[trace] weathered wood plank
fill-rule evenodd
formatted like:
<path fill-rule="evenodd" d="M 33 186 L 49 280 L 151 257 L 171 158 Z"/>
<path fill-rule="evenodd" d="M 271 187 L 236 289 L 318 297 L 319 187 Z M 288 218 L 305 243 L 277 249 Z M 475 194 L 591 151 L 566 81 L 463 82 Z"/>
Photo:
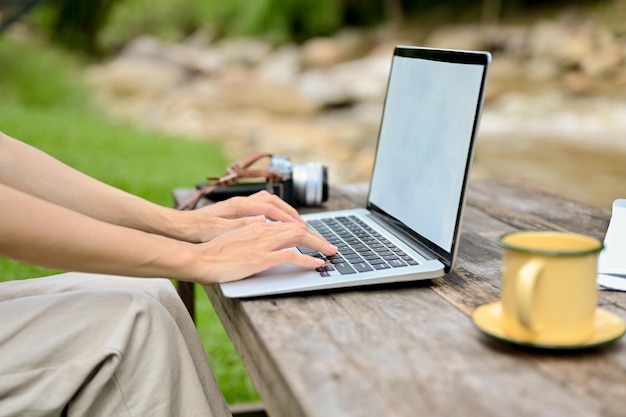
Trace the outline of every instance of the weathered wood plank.
<path fill-rule="evenodd" d="M 497 241 L 504 232 L 521 229 L 563 230 L 585 233 L 602 239 L 610 218 L 610 211 L 559 197 L 553 194 L 537 190 L 526 185 L 504 181 L 484 180 L 471 183 L 461 238 L 458 265 L 455 270 L 445 278 L 433 281 L 435 290 L 455 305 L 467 313 L 480 304 L 497 299 L 499 295 L 502 250 Z M 622 297 L 611 296 L 619 303 Z M 556 210 L 557 214 L 545 214 Z"/>
<path fill-rule="evenodd" d="M 610 216 L 610 211 L 570 200 L 528 186 L 502 181 L 481 181 L 472 184 L 462 241 L 459 266 L 452 274 L 453 282 L 446 280 L 446 285 L 435 287 L 436 291 L 449 301 L 467 313 L 483 302 L 496 300 L 499 296 L 499 291 L 494 295 L 492 288 L 500 288 L 501 255 L 502 251 L 494 242 L 501 233 L 516 229 L 541 229 L 573 231 L 603 238 Z M 534 354 L 530 356 L 540 370 L 549 372 L 563 384 L 570 386 L 575 393 L 585 393 L 587 400 L 596 402 L 603 415 L 620 415 L 624 412 L 619 400 L 626 399 L 625 391 L 626 387 L 623 377 L 626 369 L 622 359 L 624 347 L 620 344 L 613 348 L 598 352 L 579 352 L 575 357 L 576 369 L 568 368 L 571 364 L 563 361 L 562 355 L 547 356 Z M 625 318 L 626 294 L 602 291 L 598 304 Z M 465 278 L 463 284 L 459 285 L 459 277 Z M 594 385 L 588 385 L 590 380 L 594 381 Z M 486 236 L 488 241 L 479 241 Z M 494 286 L 481 285 L 486 282 Z"/>
<path fill-rule="evenodd" d="M 302 417 L 306 416 L 298 402 L 294 400 L 289 391 L 288 386 L 282 374 L 277 367 L 276 361 L 272 359 L 273 354 L 268 351 L 261 338 L 257 338 L 258 332 L 256 325 L 250 318 L 250 314 L 255 314 L 256 305 L 264 303 L 269 300 L 248 300 L 244 301 L 224 298 L 218 285 L 204 286 L 204 288 L 217 314 L 244 364 L 249 375 L 261 397 L 270 401 L 263 400 L 268 414 L 273 417 L 284 416 Z"/>
<path fill-rule="evenodd" d="M 285 296 L 242 301 L 223 298 L 217 286 L 205 287 L 218 314 L 241 356 L 271 416 L 390 416 L 449 415 L 486 416 L 514 415 L 519 416 L 623 416 L 626 396 L 626 348 L 623 341 L 609 348 L 564 354 L 542 352 L 508 346 L 483 336 L 476 330 L 467 316 L 478 305 L 499 299 L 502 250 L 496 240 L 502 233 L 517 229 L 568 230 L 603 237 L 610 215 L 608 211 L 569 200 L 522 185 L 500 181 L 473 181 L 470 187 L 457 268 L 447 276 L 436 280 L 297 296 Z M 366 188 L 337 188 L 327 209 L 344 208 L 363 205 Z M 601 292 L 600 304 L 626 319 L 626 293 Z"/>
<path fill-rule="evenodd" d="M 533 366 L 534 359 L 525 353 L 484 340 L 476 331 L 467 317 L 426 287 L 399 287 L 338 292 L 302 297 L 284 297 L 268 300 L 238 301 L 226 300 L 226 309 L 219 314 L 223 320 L 236 322 L 226 328 L 237 328 L 237 349 L 243 349 L 244 364 L 257 370 L 251 376 L 265 400 L 270 416 L 395 416 L 506 415 L 513 410 L 519 416 L 543 416 L 546 409 L 557 409 L 569 416 L 599 415 L 600 409 L 588 396 L 572 400 L 572 393 L 565 382 L 555 377 L 548 362 L 543 370 Z M 569 356 L 569 365 L 575 365 L 579 359 Z M 253 324 L 240 325 L 247 318 L 253 318 Z"/>
<path fill-rule="evenodd" d="M 565 230 L 592 235 L 599 238 L 603 238 L 610 218 L 610 211 L 544 191 L 532 186 L 517 182 L 501 180 L 470 181 L 468 204 L 482 211 L 503 221 L 508 220 L 512 229 L 546 229 Z"/>

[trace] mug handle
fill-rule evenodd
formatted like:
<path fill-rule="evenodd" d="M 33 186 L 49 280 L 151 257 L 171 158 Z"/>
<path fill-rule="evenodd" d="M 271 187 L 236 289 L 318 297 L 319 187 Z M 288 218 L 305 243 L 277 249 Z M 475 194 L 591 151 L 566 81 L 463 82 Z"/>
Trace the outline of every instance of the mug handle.
<path fill-rule="evenodd" d="M 517 314 L 521 325 L 528 330 L 536 330 L 536 327 L 532 321 L 532 314 L 534 297 L 537 281 L 544 268 L 544 262 L 537 259 L 531 259 L 522 266 L 518 273 L 516 283 L 516 298 Z"/>

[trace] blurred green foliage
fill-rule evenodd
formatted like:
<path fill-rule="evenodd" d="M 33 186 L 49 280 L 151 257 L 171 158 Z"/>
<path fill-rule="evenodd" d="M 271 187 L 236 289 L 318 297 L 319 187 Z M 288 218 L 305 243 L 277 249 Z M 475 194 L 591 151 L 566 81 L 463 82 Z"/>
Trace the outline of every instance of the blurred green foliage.
<path fill-rule="evenodd" d="M 52 49 L 43 44 L 33 43 L 29 45 L 17 44 L 6 39 L 0 38 L 0 96 L 3 104 L 13 104 L 36 108 L 82 108 L 88 100 L 88 93 L 80 81 L 82 77 L 81 72 L 81 59 L 75 56 Z"/>
<path fill-rule="evenodd" d="M 51 3 L 53 7 L 53 37 L 62 43 L 71 45 L 80 49 L 91 50 L 96 46 L 98 33 L 102 30 L 113 7 L 119 0 L 95 0 L 91 1 L 69 0 L 52 0 Z"/>
<path fill-rule="evenodd" d="M 399 24 L 418 22 L 435 24 L 445 19 L 449 22 L 470 18 L 479 21 L 488 15 L 493 19 L 498 19 L 506 15 L 515 16 L 528 9 L 558 7 L 600 3 L 608 1 L 574 0 L 349 0 L 93 0 L 87 2 L 80 0 L 48 0 L 38 9 L 36 21 L 48 30 L 52 37 L 66 46 L 92 53 L 116 49 L 132 38 L 141 34 L 150 34 L 166 40 L 177 40 L 202 28 L 218 36 L 261 36 L 276 43 L 291 41 L 299 42 L 317 36 L 330 35 L 346 26 L 367 27 L 385 23 Z"/>
<path fill-rule="evenodd" d="M 335 0 L 235 0 L 228 1 L 212 0 L 204 0 L 208 7 L 209 17 L 220 33 L 226 35 L 251 35 L 260 34 L 278 42 L 292 39 L 301 40 L 313 36 L 330 35 L 342 25 L 342 2 Z"/>
<path fill-rule="evenodd" d="M 197 30 L 206 26 L 210 19 L 211 12 L 207 0 L 119 0 L 112 11 L 107 24 L 101 32 L 100 44 L 106 48 L 115 48 L 121 46 L 128 40 L 140 35 L 149 34 L 165 40 L 176 41 Z"/>
<path fill-rule="evenodd" d="M 135 35 L 149 33 L 168 38 L 178 38 L 201 28 L 207 28 L 219 36 L 235 36 L 246 35 L 263 36 L 275 42 L 300 41 L 317 36 L 330 35 L 345 26 L 363 26 L 379 24 L 396 12 L 414 14 L 443 2 L 433 0 L 217 0 L 90 0 L 91 10 L 87 11 L 82 7 L 72 7 L 72 3 L 83 4 L 78 0 L 52 0 L 48 7 L 54 10 L 50 15 L 55 38 L 69 45 L 94 49 L 97 42 L 97 35 L 101 33 L 103 44 L 118 45 Z M 479 3 L 479 0 L 447 0 L 443 3 L 453 6 Z"/>

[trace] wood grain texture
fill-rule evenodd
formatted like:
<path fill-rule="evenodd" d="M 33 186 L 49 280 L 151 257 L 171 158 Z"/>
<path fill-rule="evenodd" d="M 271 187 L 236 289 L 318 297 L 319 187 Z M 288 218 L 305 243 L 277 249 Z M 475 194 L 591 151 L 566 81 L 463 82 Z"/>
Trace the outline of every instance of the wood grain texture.
<path fill-rule="evenodd" d="M 450 274 L 436 280 L 312 294 L 261 298 L 243 301 L 223 298 L 218 286 L 205 287 L 207 292 L 272 417 L 395 416 L 545 416 L 626 416 L 626 349 L 623 341 L 606 348 L 575 352 L 545 352 L 515 347 L 491 340 L 477 332 L 468 316 L 475 307 L 499 298 L 502 251 L 496 239 L 503 233 L 518 229 L 563 230 L 584 233 L 603 238 L 610 216 L 609 211 L 570 200 L 524 185 L 505 181 L 481 180 L 470 184 L 457 266 Z M 328 209 L 362 206 L 368 189 L 362 185 L 333 187 Z M 626 293 L 601 291 L 598 304 L 626 319 Z"/>

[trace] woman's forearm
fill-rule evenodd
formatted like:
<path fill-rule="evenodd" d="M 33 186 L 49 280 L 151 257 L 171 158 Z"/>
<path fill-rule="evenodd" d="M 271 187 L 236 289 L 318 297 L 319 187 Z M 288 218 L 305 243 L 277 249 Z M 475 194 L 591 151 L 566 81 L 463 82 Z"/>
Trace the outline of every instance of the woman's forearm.
<path fill-rule="evenodd" d="M 72 168 L 41 151 L 29 145 L 0 133 L 0 183 L 38 198 L 105 222 L 185 240 L 189 234 L 189 225 L 181 220 L 182 213 L 160 206 L 101 182 Z"/>
<path fill-rule="evenodd" d="M 293 250 L 283 250 L 296 246 L 305 246 L 328 255 L 334 255 L 337 249 L 301 222 L 266 223 L 263 217 L 255 217 L 245 226 L 223 233 L 208 242 L 195 244 L 108 223 L 89 217 L 0 184 L 0 255 L 31 264 L 57 269 L 141 277 L 164 277 L 200 283 L 204 285 L 244 278 L 277 265 L 291 264 L 309 268 L 319 268 L 325 261 Z"/>
<path fill-rule="evenodd" d="M 0 218 L 2 222 L 0 229 L 0 256 L 5 256 L 19 261 L 55 269 L 137 276 L 142 277 L 166 277 L 182 279 L 195 279 L 192 269 L 198 262 L 199 255 L 192 244 L 100 221 L 0 184 Z"/>

